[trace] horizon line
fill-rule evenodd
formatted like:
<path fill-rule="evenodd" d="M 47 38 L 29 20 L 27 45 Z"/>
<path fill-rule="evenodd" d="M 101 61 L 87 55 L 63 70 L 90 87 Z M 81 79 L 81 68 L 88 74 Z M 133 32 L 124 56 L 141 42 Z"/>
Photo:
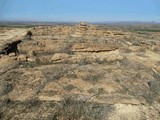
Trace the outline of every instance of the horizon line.
<path fill-rule="evenodd" d="M 96 23 L 100 23 L 107 22 L 105 23 L 109 22 L 107 23 L 114 22 L 112 23 L 116 22 L 114 23 L 119 22 L 142 22 L 147 23 L 145 22 L 154 23 L 160 23 L 160 21 L 156 21 L 148 20 L 149 21 L 145 20 L 108 20 L 104 21 L 106 20 L 98 21 L 92 21 L 78 20 L 73 21 L 75 20 L 71 21 L 73 20 L 62 20 L 64 21 L 60 20 L 62 21 L 52 20 L 0 20 L 0 22 L 40 22 L 45 23 L 43 22 L 50 23 L 55 23 L 53 22 L 61 23 L 66 22 L 64 23 L 69 23 L 74 22 L 72 23 L 76 22 L 74 23 L 81 22 Z"/>

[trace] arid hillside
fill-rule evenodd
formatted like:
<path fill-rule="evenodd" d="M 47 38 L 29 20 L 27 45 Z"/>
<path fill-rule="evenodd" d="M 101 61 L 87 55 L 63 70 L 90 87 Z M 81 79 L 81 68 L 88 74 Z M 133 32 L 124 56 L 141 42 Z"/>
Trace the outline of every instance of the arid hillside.
<path fill-rule="evenodd" d="M 103 25 L 95 25 L 83 23 L 75 25 L 65 25 L 39 26 L 27 28 L 0 27 L 0 110 L 0 119 L 5 120 L 160 120 L 160 25 L 135 25 L 125 26 Z"/>

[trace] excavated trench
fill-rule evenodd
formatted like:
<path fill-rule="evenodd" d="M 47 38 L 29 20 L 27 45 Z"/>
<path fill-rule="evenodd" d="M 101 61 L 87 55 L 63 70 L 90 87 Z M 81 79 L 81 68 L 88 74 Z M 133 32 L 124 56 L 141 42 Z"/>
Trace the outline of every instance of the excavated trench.
<path fill-rule="evenodd" d="M 19 53 L 18 47 L 18 43 L 19 45 L 22 41 L 23 40 L 19 40 L 15 41 L 11 43 L 9 43 L 5 45 L 7 47 L 4 47 L 4 48 L 0 53 L 1 54 L 9 55 L 11 53 L 15 53 L 15 54 Z"/>
<path fill-rule="evenodd" d="M 33 35 L 31 31 L 28 31 L 25 36 L 23 40 L 17 40 L 10 43 L 8 43 L 4 45 L 4 50 L 3 48 L 0 52 L 0 54 L 9 55 L 11 53 L 15 53 L 17 55 L 19 52 L 18 48 L 18 44 L 19 44 L 23 41 L 30 40 L 32 35 Z"/>

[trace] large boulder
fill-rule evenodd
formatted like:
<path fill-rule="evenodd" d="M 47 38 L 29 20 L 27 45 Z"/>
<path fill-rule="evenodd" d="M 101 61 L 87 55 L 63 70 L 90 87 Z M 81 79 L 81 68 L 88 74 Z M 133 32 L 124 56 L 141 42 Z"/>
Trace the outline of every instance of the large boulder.
<path fill-rule="evenodd" d="M 27 61 L 27 59 L 26 55 L 21 54 L 21 56 L 20 54 L 17 58 L 18 61 L 23 62 Z"/>

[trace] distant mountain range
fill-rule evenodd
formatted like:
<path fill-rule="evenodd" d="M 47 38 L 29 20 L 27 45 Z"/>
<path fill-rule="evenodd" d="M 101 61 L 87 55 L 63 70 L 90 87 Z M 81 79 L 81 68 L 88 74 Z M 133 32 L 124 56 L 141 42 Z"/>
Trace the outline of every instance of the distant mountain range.
<path fill-rule="evenodd" d="M 0 21 L 0 25 L 49 25 L 60 24 L 64 24 L 62 25 L 67 24 L 76 24 L 79 22 L 55 22 L 57 21 L 53 22 L 37 21 Z M 148 21 L 99 21 L 95 22 L 88 22 L 86 23 L 99 24 L 111 24 L 122 25 L 137 24 L 160 24 L 160 22 Z"/>
<path fill-rule="evenodd" d="M 60 24 L 64 24 L 62 25 L 67 24 L 74 24 L 77 22 L 47 22 L 35 21 L 31 22 L 33 21 L 0 21 L 0 25 L 49 25 Z"/>

